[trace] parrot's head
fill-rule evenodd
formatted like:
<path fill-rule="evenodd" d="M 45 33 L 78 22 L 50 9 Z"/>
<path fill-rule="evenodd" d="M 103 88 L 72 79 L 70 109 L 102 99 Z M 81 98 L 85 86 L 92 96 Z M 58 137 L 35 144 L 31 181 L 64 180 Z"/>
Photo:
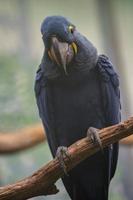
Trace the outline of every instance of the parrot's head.
<path fill-rule="evenodd" d="M 68 72 L 68 68 L 74 60 L 80 63 L 80 61 L 83 65 L 84 61 L 86 61 L 87 61 L 86 56 L 92 58 L 93 56 L 91 55 L 96 54 L 96 50 L 92 44 L 84 37 L 77 31 L 75 25 L 73 24 L 64 17 L 60 16 L 50 16 L 45 19 L 44 20 L 41 26 L 41 31 L 43 40 L 45 47 L 45 51 L 50 61 L 56 65 L 54 66 L 57 66 L 59 70 L 63 70 L 67 76 Z M 83 62 L 82 60 L 83 58 L 84 60 Z"/>

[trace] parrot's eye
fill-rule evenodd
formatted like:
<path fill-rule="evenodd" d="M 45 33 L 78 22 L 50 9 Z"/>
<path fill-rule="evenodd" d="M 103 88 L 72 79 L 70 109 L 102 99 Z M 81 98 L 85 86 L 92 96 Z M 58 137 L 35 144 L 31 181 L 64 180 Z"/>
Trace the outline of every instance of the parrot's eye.
<path fill-rule="evenodd" d="M 71 25 L 68 27 L 69 32 L 73 34 L 75 27 Z"/>

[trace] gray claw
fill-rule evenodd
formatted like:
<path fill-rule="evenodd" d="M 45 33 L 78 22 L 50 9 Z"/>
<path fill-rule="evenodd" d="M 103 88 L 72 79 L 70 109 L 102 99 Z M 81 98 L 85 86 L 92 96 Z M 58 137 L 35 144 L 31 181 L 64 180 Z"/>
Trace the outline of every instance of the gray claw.
<path fill-rule="evenodd" d="M 66 176 L 67 175 L 68 176 L 66 163 L 65 162 L 65 158 L 69 158 L 67 159 L 71 160 L 70 156 L 68 152 L 68 148 L 63 146 L 59 146 L 56 153 L 56 157 L 57 157 L 60 163 L 61 167 L 63 170 Z"/>
<path fill-rule="evenodd" d="M 90 137 L 93 143 L 94 144 L 100 145 L 99 146 L 100 148 L 103 153 L 103 148 L 101 140 L 99 136 L 98 129 L 94 128 L 95 127 L 90 127 L 87 132 L 87 137 L 88 135 L 89 139 Z"/>

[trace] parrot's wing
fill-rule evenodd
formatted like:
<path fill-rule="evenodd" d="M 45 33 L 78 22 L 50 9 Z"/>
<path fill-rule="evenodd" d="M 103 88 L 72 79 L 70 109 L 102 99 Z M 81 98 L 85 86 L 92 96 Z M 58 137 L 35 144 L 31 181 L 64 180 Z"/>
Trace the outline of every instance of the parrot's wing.
<path fill-rule="evenodd" d="M 53 126 L 52 120 L 48 113 L 49 113 L 50 105 L 49 107 L 50 102 L 48 102 L 48 90 L 47 85 L 47 81 L 43 74 L 44 74 L 41 68 L 41 64 L 36 74 L 35 87 L 35 92 L 37 104 L 39 111 L 40 118 L 41 118 L 46 131 L 48 141 L 51 151 L 53 155 L 54 156 L 56 152 L 57 147 L 56 142 L 55 133 L 53 132 L 54 128 L 52 128 Z"/>
<path fill-rule="evenodd" d="M 100 55 L 97 64 L 99 77 L 100 79 L 101 92 L 103 105 L 105 125 L 108 126 L 110 126 L 119 123 L 121 119 L 121 114 L 120 110 L 121 110 L 120 98 L 119 81 L 117 73 L 114 71 L 112 63 L 109 60 L 105 55 Z M 110 150 L 110 156 L 109 154 L 111 164 L 110 167 L 110 175 L 112 178 L 115 172 L 118 156 L 118 143 L 115 143 L 112 150 Z"/>
<path fill-rule="evenodd" d="M 120 98 L 119 81 L 118 76 L 116 72 L 114 71 L 112 63 L 109 61 L 108 57 L 104 55 L 100 55 L 97 64 L 100 78 L 101 82 L 101 86 L 102 98 L 104 113 L 106 126 L 110 126 L 119 123 L 121 119 L 120 109 L 121 107 L 120 102 Z"/>

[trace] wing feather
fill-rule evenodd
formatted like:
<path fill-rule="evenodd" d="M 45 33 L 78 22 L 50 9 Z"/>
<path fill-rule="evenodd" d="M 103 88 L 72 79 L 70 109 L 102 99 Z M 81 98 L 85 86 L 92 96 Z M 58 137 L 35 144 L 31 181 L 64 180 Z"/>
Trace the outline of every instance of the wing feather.
<path fill-rule="evenodd" d="M 50 106 L 50 102 L 48 100 L 48 96 L 47 81 L 45 77 L 42 75 L 44 74 L 39 65 L 39 68 L 36 75 L 35 88 L 35 92 L 37 104 L 39 112 L 39 114 L 45 128 L 49 145 L 53 156 L 55 156 L 56 151 L 57 147 L 57 143 L 55 134 L 52 119 L 52 114 Z M 51 113 L 51 115 L 48 114 Z"/>
<path fill-rule="evenodd" d="M 98 69 L 99 76 L 100 78 L 102 98 L 103 106 L 105 121 L 106 126 L 109 126 L 114 125 L 120 122 L 121 118 L 121 111 L 120 113 L 121 108 L 120 99 L 119 80 L 118 76 L 114 69 L 112 64 L 109 60 L 107 56 L 103 55 L 100 55 L 98 61 L 97 65 Z M 110 178 L 113 177 L 115 172 L 118 158 L 118 143 L 116 143 L 112 145 L 112 149 L 110 146 L 109 148 L 109 170 Z"/>

